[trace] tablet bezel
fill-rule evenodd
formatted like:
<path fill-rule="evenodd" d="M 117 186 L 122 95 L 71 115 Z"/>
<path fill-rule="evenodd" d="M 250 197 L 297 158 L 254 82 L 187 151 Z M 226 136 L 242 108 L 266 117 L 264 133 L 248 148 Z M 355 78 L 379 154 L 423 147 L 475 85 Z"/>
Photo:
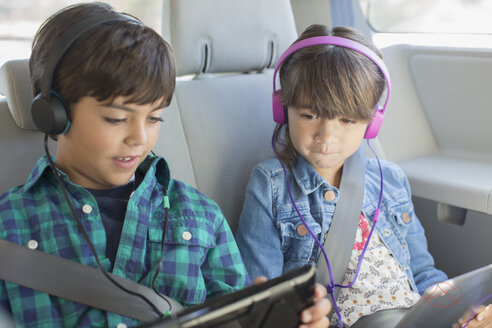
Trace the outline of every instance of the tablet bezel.
<path fill-rule="evenodd" d="M 159 319 L 154 322 L 138 326 L 142 328 L 169 328 L 222 327 L 236 322 L 245 323 L 252 328 L 271 328 L 278 327 L 279 320 L 283 321 L 282 327 L 289 328 L 298 326 L 301 311 L 312 303 L 312 292 L 311 288 L 315 282 L 315 266 L 307 265 L 291 271 L 277 278 L 272 279 L 260 284 L 247 287 L 239 291 L 208 300 L 204 303 L 185 310 L 178 314 L 177 318 L 171 319 Z"/>

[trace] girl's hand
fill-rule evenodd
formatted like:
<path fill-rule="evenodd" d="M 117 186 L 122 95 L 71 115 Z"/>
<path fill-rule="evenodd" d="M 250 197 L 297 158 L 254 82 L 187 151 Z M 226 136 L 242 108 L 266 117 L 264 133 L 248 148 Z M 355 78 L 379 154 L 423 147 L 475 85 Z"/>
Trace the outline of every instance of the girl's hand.
<path fill-rule="evenodd" d="M 324 328 L 329 327 L 329 320 L 327 316 L 331 310 L 331 305 L 330 301 L 326 298 L 327 292 L 326 288 L 322 284 L 316 283 L 313 290 L 313 305 L 307 308 L 301 312 L 301 319 L 302 324 L 298 328 Z M 254 285 L 267 281 L 267 277 L 257 277 L 253 282 Z"/>
<path fill-rule="evenodd" d="M 454 325 L 453 328 L 464 328 L 462 327 L 471 328 L 492 328 L 492 305 L 488 304 L 490 305 L 486 306 L 480 305 L 477 309 L 475 315 L 469 323 L 468 321 L 471 315 L 471 311 L 466 313 L 458 320 L 458 324 Z"/>
<path fill-rule="evenodd" d="M 299 328 L 322 328 L 329 327 L 329 320 L 327 316 L 331 310 L 331 302 L 326 298 L 327 292 L 326 288 L 322 284 L 316 283 L 314 287 L 313 296 L 313 305 L 306 309 L 302 311 L 301 316 L 301 322 L 304 323 L 300 325 Z"/>

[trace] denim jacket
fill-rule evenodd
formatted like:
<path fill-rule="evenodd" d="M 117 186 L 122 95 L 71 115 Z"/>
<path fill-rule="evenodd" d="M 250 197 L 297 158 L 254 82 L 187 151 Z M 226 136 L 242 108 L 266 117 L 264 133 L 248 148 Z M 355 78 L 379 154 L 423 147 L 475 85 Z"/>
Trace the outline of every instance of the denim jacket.
<path fill-rule="evenodd" d="M 261 275 L 274 278 L 292 269 L 308 264 L 315 265 L 321 251 L 309 233 L 298 228 L 302 223 L 290 199 L 283 169 L 278 159 L 271 159 L 260 163 L 253 170 L 247 188 L 236 239 L 251 279 Z M 403 171 L 394 163 L 381 161 L 384 185 L 381 210 L 376 227 L 377 233 L 399 263 L 402 269 L 407 275 L 412 288 L 422 294 L 428 285 L 448 279 L 446 275 L 434 267 L 434 261 L 427 249 L 427 243 L 422 226 L 414 212 L 408 180 Z M 298 160 L 291 170 L 287 170 L 292 195 L 300 211 L 311 229 L 323 243 L 323 238 L 329 229 L 339 195 L 339 190 L 327 182 L 303 157 L 298 155 Z M 365 191 L 362 210 L 371 222 L 377 207 L 380 190 L 380 176 L 378 164 L 375 159 L 366 159 Z M 324 196 L 329 189 L 335 193 L 335 198 L 331 201 L 326 200 Z"/>

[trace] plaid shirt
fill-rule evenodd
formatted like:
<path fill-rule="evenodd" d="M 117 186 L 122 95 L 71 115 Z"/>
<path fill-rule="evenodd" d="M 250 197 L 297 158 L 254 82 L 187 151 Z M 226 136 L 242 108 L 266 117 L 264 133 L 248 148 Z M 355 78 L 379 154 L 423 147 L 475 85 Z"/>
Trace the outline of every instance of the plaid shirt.
<path fill-rule="evenodd" d="M 163 158 L 150 156 L 137 168 L 146 175 L 129 200 L 124 224 L 114 265 L 112 269 L 110 261 L 105 255 L 106 234 L 95 199 L 87 190 L 69 181 L 67 176 L 62 173 L 62 178 L 79 217 L 94 246 L 103 267 L 113 273 L 150 287 L 161 254 L 162 229 L 164 220 L 163 191 L 167 186 L 170 205 L 169 220 L 165 237 L 164 260 L 156 284 L 160 291 L 186 306 L 198 304 L 209 298 L 243 288 L 249 281 L 232 233 L 218 206 L 200 192 L 188 185 L 171 179 L 167 164 Z M 95 259 L 81 234 L 45 157 L 42 157 L 34 167 L 25 185 L 13 188 L 0 197 L 0 237 L 25 246 L 31 240 L 37 240 L 39 250 L 73 260 L 96 268 Z M 135 325 L 136 321 L 113 313 L 109 313 L 5 281 L 0 281 L 0 305 L 11 311 L 17 327 L 115 327 L 120 323 Z"/>

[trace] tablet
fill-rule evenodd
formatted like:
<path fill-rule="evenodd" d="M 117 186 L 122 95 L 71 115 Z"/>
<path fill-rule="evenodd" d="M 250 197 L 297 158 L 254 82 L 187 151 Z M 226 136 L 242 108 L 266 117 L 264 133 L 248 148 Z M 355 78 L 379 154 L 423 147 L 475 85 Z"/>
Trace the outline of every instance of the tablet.
<path fill-rule="evenodd" d="M 247 287 L 239 291 L 209 300 L 202 304 L 185 310 L 178 314 L 178 318 L 170 319 L 161 319 L 138 327 L 167 328 L 193 328 L 198 327 L 205 328 L 212 327 L 216 328 L 237 327 L 266 328 L 293 328 L 298 326 L 301 311 L 311 304 L 312 294 L 312 287 L 315 281 L 315 266 L 307 265 L 287 273 L 282 276 L 257 285 Z"/>
<path fill-rule="evenodd" d="M 470 310 L 473 310 L 479 302 L 484 301 L 484 305 L 490 304 L 492 300 L 492 264 L 437 284 L 428 287 L 417 304 L 413 306 L 399 322 L 396 328 L 444 327 L 451 327 L 461 317 Z M 470 313 L 466 318 L 468 321 Z"/>

